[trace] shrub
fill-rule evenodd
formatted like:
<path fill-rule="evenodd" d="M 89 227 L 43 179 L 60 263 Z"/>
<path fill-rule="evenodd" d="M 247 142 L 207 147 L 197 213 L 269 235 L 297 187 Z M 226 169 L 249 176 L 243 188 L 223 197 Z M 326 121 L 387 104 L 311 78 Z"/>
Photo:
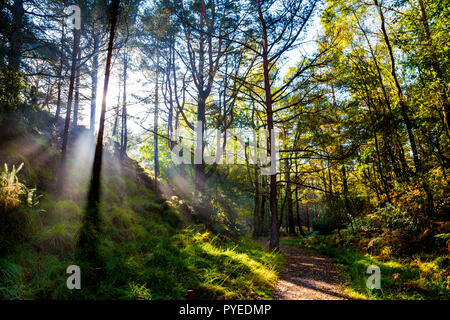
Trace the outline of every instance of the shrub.
<path fill-rule="evenodd" d="M 392 204 L 388 204 L 383 207 L 378 209 L 373 215 L 369 216 L 369 220 L 371 220 L 378 224 L 377 228 L 383 229 L 384 227 L 388 231 L 393 231 L 397 229 L 407 229 L 412 231 L 417 230 L 420 224 L 420 220 L 416 217 L 404 210 L 399 207 Z"/>
<path fill-rule="evenodd" d="M 37 205 L 39 197 L 36 196 L 35 189 L 31 189 L 19 181 L 17 174 L 22 168 L 23 164 L 16 168 L 13 164 L 11 171 L 5 163 L 4 168 L 0 173 L 0 251 L 8 249 L 11 245 L 27 238 L 30 234 L 34 224 L 34 215 L 29 209 Z"/>
<path fill-rule="evenodd" d="M 387 204 L 358 221 L 357 225 L 359 230 L 371 236 L 372 242 L 376 239 L 379 247 L 389 246 L 391 249 L 391 254 L 399 255 L 400 254 L 408 254 L 422 250 L 426 242 L 419 237 L 422 231 L 424 224 L 422 218 L 394 204 Z"/>
<path fill-rule="evenodd" d="M 4 166 L 4 170 L 0 174 L 0 207 L 5 211 L 17 208 L 22 202 L 24 202 L 31 207 L 38 203 L 38 197 L 35 196 L 35 189 L 28 188 L 18 180 L 17 174 L 23 167 L 23 163 L 16 169 L 14 164 L 10 172 L 7 164 L 5 162 Z"/>

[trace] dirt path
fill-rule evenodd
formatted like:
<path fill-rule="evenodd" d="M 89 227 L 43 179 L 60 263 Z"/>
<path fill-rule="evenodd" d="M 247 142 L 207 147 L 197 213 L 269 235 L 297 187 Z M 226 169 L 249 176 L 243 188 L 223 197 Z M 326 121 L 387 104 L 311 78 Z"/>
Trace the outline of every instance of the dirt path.
<path fill-rule="evenodd" d="M 350 299 L 348 295 L 344 293 L 345 288 L 344 281 L 340 276 L 330 261 L 325 257 L 296 248 L 280 244 L 280 248 L 284 253 L 286 257 L 286 264 L 285 269 L 275 287 L 275 299 L 280 300 L 343 300 Z M 258 243 L 267 247 L 267 241 L 258 241 Z"/>

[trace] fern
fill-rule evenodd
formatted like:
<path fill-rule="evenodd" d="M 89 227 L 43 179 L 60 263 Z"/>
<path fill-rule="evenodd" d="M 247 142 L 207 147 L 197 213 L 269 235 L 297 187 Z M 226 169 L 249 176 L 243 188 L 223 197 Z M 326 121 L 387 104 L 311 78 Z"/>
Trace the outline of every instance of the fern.
<path fill-rule="evenodd" d="M 0 172 L 0 206 L 5 210 L 10 210 L 18 207 L 20 203 L 25 202 L 29 207 L 33 207 L 37 205 L 39 201 L 37 200 L 41 197 L 36 195 L 36 188 L 29 188 L 24 184 L 20 182 L 17 175 L 23 167 L 23 163 L 21 163 L 17 169 L 13 164 L 11 171 L 5 162 L 4 166 L 4 170 Z"/>

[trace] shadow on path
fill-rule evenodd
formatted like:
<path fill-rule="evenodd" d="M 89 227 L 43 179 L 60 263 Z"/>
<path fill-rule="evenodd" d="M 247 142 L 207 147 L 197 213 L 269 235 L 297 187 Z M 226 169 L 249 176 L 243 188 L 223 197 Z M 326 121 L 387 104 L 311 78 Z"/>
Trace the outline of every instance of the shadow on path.
<path fill-rule="evenodd" d="M 280 244 L 280 248 L 286 256 L 286 264 L 285 269 L 275 287 L 275 299 L 280 300 L 346 300 L 351 298 L 345 292 L 345 282 L 340 276 L 332 264 L 327 258 L 314 253 L 307 252 L 300 249 Z M 267 247 L 267 242 L 261 239 L 258 243 Z"/>

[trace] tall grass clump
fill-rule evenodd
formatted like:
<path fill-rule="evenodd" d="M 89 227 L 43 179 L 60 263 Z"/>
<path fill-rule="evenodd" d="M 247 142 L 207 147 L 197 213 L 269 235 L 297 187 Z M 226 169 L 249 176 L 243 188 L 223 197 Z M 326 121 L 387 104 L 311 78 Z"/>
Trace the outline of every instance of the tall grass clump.
<path fill-rule="evenodd" d="M 10 170 L 8 165 L 4 163 L 4 167 L 0 172 L 0 252 L 7 250 L 13 246 L 13 244 L 24 240 L 28 237 L 35 226 L 34 214 L 30 209 L 37 205 L 39 197 L 36 196 L 35 189 L 27 187 L 24 183 L 20 182 L 17 175 L 23 167 L 23 163 L 16 168 L 14 164 Z"/>

